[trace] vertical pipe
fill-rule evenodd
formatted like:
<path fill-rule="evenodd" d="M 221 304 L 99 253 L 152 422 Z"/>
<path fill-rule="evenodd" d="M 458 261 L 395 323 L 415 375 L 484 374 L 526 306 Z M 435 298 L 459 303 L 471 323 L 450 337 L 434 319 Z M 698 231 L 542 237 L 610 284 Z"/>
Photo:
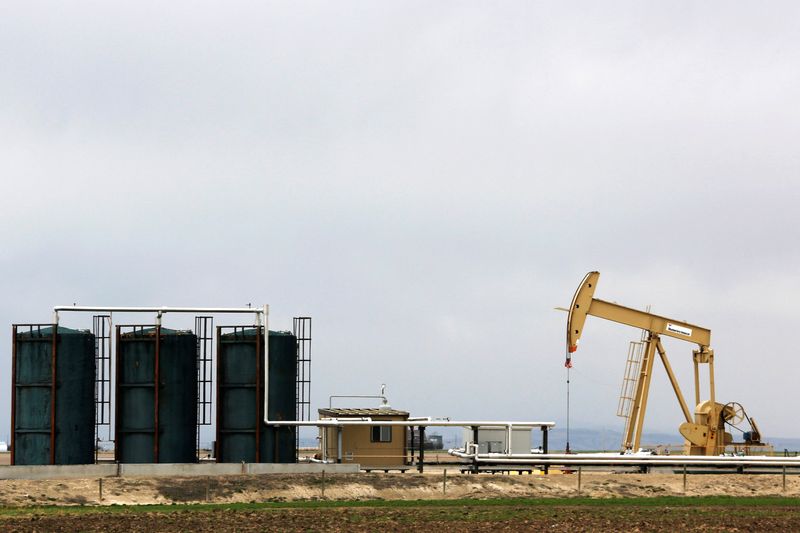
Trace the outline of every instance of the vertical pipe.
<path fill-rule="evenodd" d="M 303 408 L 304 396 L 304 366 L 301 360 L 305 359 L 303 343 L 299 339 L 304 337 L 303 332 L 305 327 L 301 327 L 299 319 L 296 317 L 293 318 L 293 333 L 295 337 L 296 348 L 295 385 L 296 394 L 295 395 L 295 420 L 305 420 L 305 412 Z M 295 442 L 294 449 L 294 462 L 298 462 L 299 458 L 299 428 L 294 428 L 294 438 Z"/>
<path fill-rule="evenodd" d="M 17 325 L 12 325 L 12 370 L 11 377 L 12 381 L 11 388 L 11 428 L 10 445 L 11 449 L 10 458 L 10 464 L 15 465 L 16 418 L 16 385 L 17 377 L 16 373 L 17 361 L 17 346 L 16 342 L 17 338 Z"/>
<path fill-rule="evenodd" d="M 155 327 L 155 340 L 154 373 L 154 449 L 154 463 L 159 463 L 159 399 L 160 377 L 160 349 L 161 327 L 159 318 L 159 323 Z"/>
<path fill-rule="evenodd" d="M 542 448 L 543 454 L 548 454 L 548 442 L 549 428 L 546 426 L 541 426 L 542 436 Z M 549 465 L 544 465 L 543 472 L 544 470 L 544 474 L 548 474 L 549 470 Z"/>
<path fill-rule="evenodd" d="M 111 378 L 113 357 L 114 353 L 114 347 L 111 340 L 111 337 L 113 329 L 113 318 L 112 313 L 109 312 L 108 319 L 108 345 L 109 369 L 108 367 L 109 375 L 109 384 L 108 393 L 109 403 L 114 399 L 114 405 L 116 405 L 116 400 L 114 396 L 116 383 Z M 111 440 L 112 432 L 114 427 L 111 422 L 112 411 L 111 402 L 109 406 L 108 435 L 109 440 Z"/>
<path fill-rule="evenodd" d="M 472 426 L 473 436 L 473 443 L 475 456 L 473 459 L 472 472 L 477 474 L 478 470 L 477 456 L 479 452 L 479 431 L 478 426 Z"/>
<path fill-rule="evenodd" d="M 103 333 L 98 329 L 100 328 L 97 314 L 93 318 L 93 332 L 95 335 L 95 390 L 94 421 L 94 434 L 95 440 L 94 445 L 95 449 L 94 458 L 94 462 L 97 463 L 99 458 L 99 422 L 101 418 L 101 414 L 98 410 L 102 411 L 102 404 L 103 392 L 102 382 L 103 376 L 102 349 L 98 344 L 97 335 L 102 339 Z"/>
<path fill-rule="evenodd" d="M 548 454 L 548 444 L 549 428 L 546 426 L 541 426 L 542 436 L 542 448 L 543 454 Z"/>
<path fill-rule="evenodd" d="M 267 342 L 269 339 L 269 305 L 264 305 L 263 315 L 264 337 L 265 337 L 264 344 L 264 423 L 269 424 L 269 342 Z"/>
<path fill-rule="evenodd" d="M 343 438 L 342 433 L 343 429 L 341 425 L 337 427 L 337 463 L 342 463 L 342 444 Z"/>
<path fill-rule="evenodd" d="M 784 465 L 782 469 L 782 487 L 784 493 L 786 490 L 786 466 Z"/>
<path fill-rule="evenodd" d="M 327 462 L 328 456 L 328 433 L 330 430 L 330 428 L 324 426 L 319 428 L 321 436 L 320 443 L 322 458 L 323 462 Z"/>
<path fill-rule="evenodd" d="M 115 372 L 116 392 L 117 396 L 114 407 L 115 415 L 115 431 L 114 440 L 115 460 L 118 464 L 121 458 L 122 438 L 120 411 L 120 386 L 119 388 L 121 376 L 119 357 L 121 342 L 121 326 L 117 325 L 116 330 Z"/>
<path fill-rule="evenodd" d="M 255 463 L 261 463 L 261 429 L 264 424 L 263 419 L 268 419 L 268 414 L 261 411 L 262 401 L 265 408 L 267 404 L 266 399 L 266 380 L 268 380 L 268 375 L 264 374 L 262 377 L 261 368 L 262 354 L 266 355 L 267 338 L 264 341 L 265 350 L 261 349 L 261 326 L 256 326 L 256 372 L 255 377 L 256 391 L 255 395 L 256 405 L 255 436 Z M 265 397 L 262 399 L 261 394 L 263 393 Z"/>
<path fill-rule="evenodd" d="M 410 429 L 411 433 L 410 438 L 410 451 L 411 459 L 410 464 L 412 465 L 414 464 L 415 454 L 415 432 L 413 426 Z"/>
<path fill-rule="evenodd" d="M 419 473 L 423 473 L 424 467 L 424 462 L 425 426 L 419 426 L 420 435 L 419 458 L 419 462 L 418 469 Z"/>
<path fill-rule="evenodd" d="M 217 354 L 217 367 L 216 396 L 217 400 L 216 419 L 216 438 L 213 452 L 215 457 L 215 462 L 220 463 L 220 457 L 219 450 L 222 433 L 221 428 L 221 412 L 224 405 L 220 392 L 220 386 L 222 373 L 221 360 L 220 356 L 222 343 L 221 342 L 221 327 L 217 326 L 216 330 Z"/>
<path fill-rule="evenodd" d="M 719 442 L 721 439 L 724 444 L 724 435 L 720 435 L 719 422 L 721 415 L 718 411 L 715 399 L 714 355 L 713 351 L 709 350 L 708 358 L 709 372 L 709 384 L 710 404 L 711 408 L 709 414 L 710 419 L 707 424 L 713 427 L 713 435 L 715 436 L 713 440 L 714 449 L 710 452 L 706 449 L 706 455 L 715 455 L 720 452 Z"/>
<path fill-rule="evenodd" d="M 687 468 L 686 464 L 684 464 L 683 469 L 683 491 L 685 495 L 687 488 Z"/>
<path fill-rule="evenodd" d="M 50 424 L 50 457 L 49 461 L 51 465 L 55 464 L 56 427 L 56 397 L 57 371 L 56 367 L 57 363 L 57 350 L 58 328 L 58 324 L 54 323 L 52 327 L 51 364 L 51 401 Z"/>
<path fill-rule="evenodd" d="M 303 341 L 299 340 L 304 338 L 304 325 L 302 320 L 297 317 L 293 317 L 293 332 L 295 336 L 296 344 L 296 357 L 297 361 L 296 368 L 296 403 L 295 407 L 296 415 L 296 420 L 305 420 L 305 411 L 303 407 L 304 397 L 304 371 L 305 347 Z M 296 433 L 296 442 L 299 442 L 299 438 Z"/>
<path fill-rule="evenodd" d="M 699 364 L 698 359 L 700 351 L 694 351 L 693 354 L 694 379 L 695 385 L 695 408 L 700 402 L 700 391 L 699 368 Z"/>

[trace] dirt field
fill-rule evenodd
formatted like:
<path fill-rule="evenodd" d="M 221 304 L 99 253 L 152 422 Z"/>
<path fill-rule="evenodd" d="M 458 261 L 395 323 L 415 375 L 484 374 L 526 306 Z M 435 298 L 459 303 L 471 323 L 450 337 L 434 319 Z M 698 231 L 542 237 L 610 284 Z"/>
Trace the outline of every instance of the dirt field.
<path fill-rule="evenodd" d="M 101 480 L 0 480 L 0 531 L 298 531 L 427 531 L 446 528 L 462 531 L 716 531 L 800 531 L 800 476 L 787 476 L 787 492 L 782 491 L 782 475 L 689 475 L 684 496 L 682 475 L 582 473 L 580 494 L 577 475 L 476 475 L 448 474 L 445 487 L 443 474 L 378 474 L 300 475 L 276 475 L 175 478 L 105 478 Z M 692 496 L 717 496 L 717 500 Z"/>
<path fill-rule="evenodd" d="M 282 502 L 304 500 L 405 500 L 505 498 L 560 498 L 578 496 L 597 498 L 683 496 L 683 476 L 670 474 L 626 474 L 582 473 L 580 495 L 577 488 L 578 475 L 476 475 L 448 474 L 445 488 L 442 474 L 361 474 L 320 475 L 316 474 L 290 475 L 246 475 L 211 477 L 161 478 L 103 478 L 101 500 L 99 479 L 67 480 L 0 480 L 0 506 L 206 503 Z M 800 476 L 787 476 L 786 493 L 782 487 L 781 474 L 747 475 L 691 475 L 687 477 L 687 496 L 800 496 Z"/>

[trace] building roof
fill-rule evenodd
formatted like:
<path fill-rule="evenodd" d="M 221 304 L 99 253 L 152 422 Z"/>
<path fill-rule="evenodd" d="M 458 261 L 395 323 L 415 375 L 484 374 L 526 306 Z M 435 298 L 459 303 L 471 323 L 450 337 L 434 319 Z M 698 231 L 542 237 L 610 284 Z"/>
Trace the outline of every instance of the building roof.
<path fill-rule="evenodd" d="M 318 410 L 320 416 L 333 417 L 362 417 L 385 416 L 408 417 L 409 413 L 405 411 L 388 408 L 323 408 Z"/>

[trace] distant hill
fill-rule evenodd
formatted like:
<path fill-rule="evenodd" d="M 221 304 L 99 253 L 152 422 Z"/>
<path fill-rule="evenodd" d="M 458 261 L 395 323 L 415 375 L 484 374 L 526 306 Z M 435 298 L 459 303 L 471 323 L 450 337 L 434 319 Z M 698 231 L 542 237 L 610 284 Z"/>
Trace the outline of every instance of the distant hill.
<path fill-rule="evenodd" d="M 569 431 L 569 441 L 570 449 L 575 451 L 592 450 L 603 450 L 612 451 L 620 449 L 622 442 L 622 431 L 604 428 L 594 429 L 576 428 Z M 683 446 L 683 439 L 678 432 L 673 433 L 645 432 L 642 438 L 642 447 L 647 448 L 661 445 L 674 446 Z M 774 447 L 776 452 L 787 450 L 791 452 L 800 451 L 800 439 L 784 437 L 767 437 L 766 441 Z M 549 442 L 551 450 L 562 450 L 566 447 L 567 439 L 567 430 L 563 428 L 554 428 L 550 433 Z M 533 443 L 538 446 L 539 436 L 533 435 Z"/>
<path fill-rule="evenodd" d="M 622 437 L 622 430 L 613 430 L 605 428 L 592 429 L 582 428 L 571 428 L 569 436 L 570 450 L 575 451 L 616 451 L 621 449 Z M 662 445 L 672 445 L 679 446 L 683 444 L 683 440 L 678 434 L 656 433 L 647 433 L 643 434 L 642 447 Z M 556 428 L 550 431 L 549 440 L 549 449 L 554 450 L 563 450 L 566 446 L 567 435 L 565 428 Z M 537 442 L 537 436 L 532 439 Z"/>
<path fill-rule="evenodd" d="M 621 449 L 622 430 L 614 430 L 606 428 L 570 428 L 570 450 L 575 451 L 616 451 Z M 660 445 L 667 445 L 679 447 L 683 445 L 683 440 L 676 430 L 676 433 L 645 432 L 642 441 L 642 447 L 654 447 Z M 439 428 L 431 427 L 427 433 L 442 435 L 445 449 L 450 448 L 457 448 L 463 445 L 461 428 Z M 791 452 L 800 451 L 800 438 L 776 438 L 767 438 L 768 443 L 773 445 L 776 452 L 787 450 Z M 549 432 L 549 450 L 554 451 L 564 450 L 566 446 L 566 428 L 556 427 Z M 532 448 L 538 447 L 541 443 L 541 434 L 540 430 L 533 430 L 532 435 Z M 310 447 L 317 446 L 318 440 L 311 438 L 300 438 L 300 445 Z"/>
<path fill-rule="evenodd" d="M 622 430 L 574 428 L 570 430 L 570 449 L 574 451 L 600 450 L 615 451 L 621 449 L 622 435 Z M 683 445 L 683 439 L 677 431 L 673 433 L 645 432 L 642 439 L 642 447 L 653 447 L 659 445 L 679 446 Z M 800 438 L 766 438 L 768 444 L 772 445 L 776 452 L 787 450 L 791 452 L 800 451 Z M 549 443 L 550 450 L 564 450 L 566 445 L 566 428 L 556 428 L 550 431 Z M 540 437 L 534 434 L 533 439 L 534 446 L 539 446 Z"/>

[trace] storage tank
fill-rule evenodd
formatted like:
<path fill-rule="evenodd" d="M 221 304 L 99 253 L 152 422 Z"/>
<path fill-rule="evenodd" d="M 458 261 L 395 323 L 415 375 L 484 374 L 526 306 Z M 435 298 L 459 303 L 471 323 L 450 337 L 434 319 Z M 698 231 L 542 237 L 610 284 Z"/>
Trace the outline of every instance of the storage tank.
<path fill-rule="evenodd" d="M 122 463 L 196 463 L 197 399 L 197 337 L 190 331 L 181 331 L 164 328 L 135 326 L 133 330 L 122 333 L 123 326 L 117 326 L 116 370 L 117 374 L 116 401 L 116 428 L 115 459 Z"/>
<path fill-rule="evenodd" d="M 218 462 L 256 462 L 287 463 L 296 462 L 296 426 L 268 427 L 263 423 L 264 373 L 264 349 L 263 328 L 217 328 L 217 422 L 216 457 Z M 296 402 L 297 344 L 296 337 L 290 333 L 269 331 L 269 420 L 294 420 L 296 416 Z"/>
<path fill-rule="evenodd" d="M 95 337 L 91 332 L 44 324 L 34 325 L 14 325 L 12 335 L 12 439 L 11 464 L 22 465 L 65 464 L 90 464 L 94 462 L 94 441 Z"/>

